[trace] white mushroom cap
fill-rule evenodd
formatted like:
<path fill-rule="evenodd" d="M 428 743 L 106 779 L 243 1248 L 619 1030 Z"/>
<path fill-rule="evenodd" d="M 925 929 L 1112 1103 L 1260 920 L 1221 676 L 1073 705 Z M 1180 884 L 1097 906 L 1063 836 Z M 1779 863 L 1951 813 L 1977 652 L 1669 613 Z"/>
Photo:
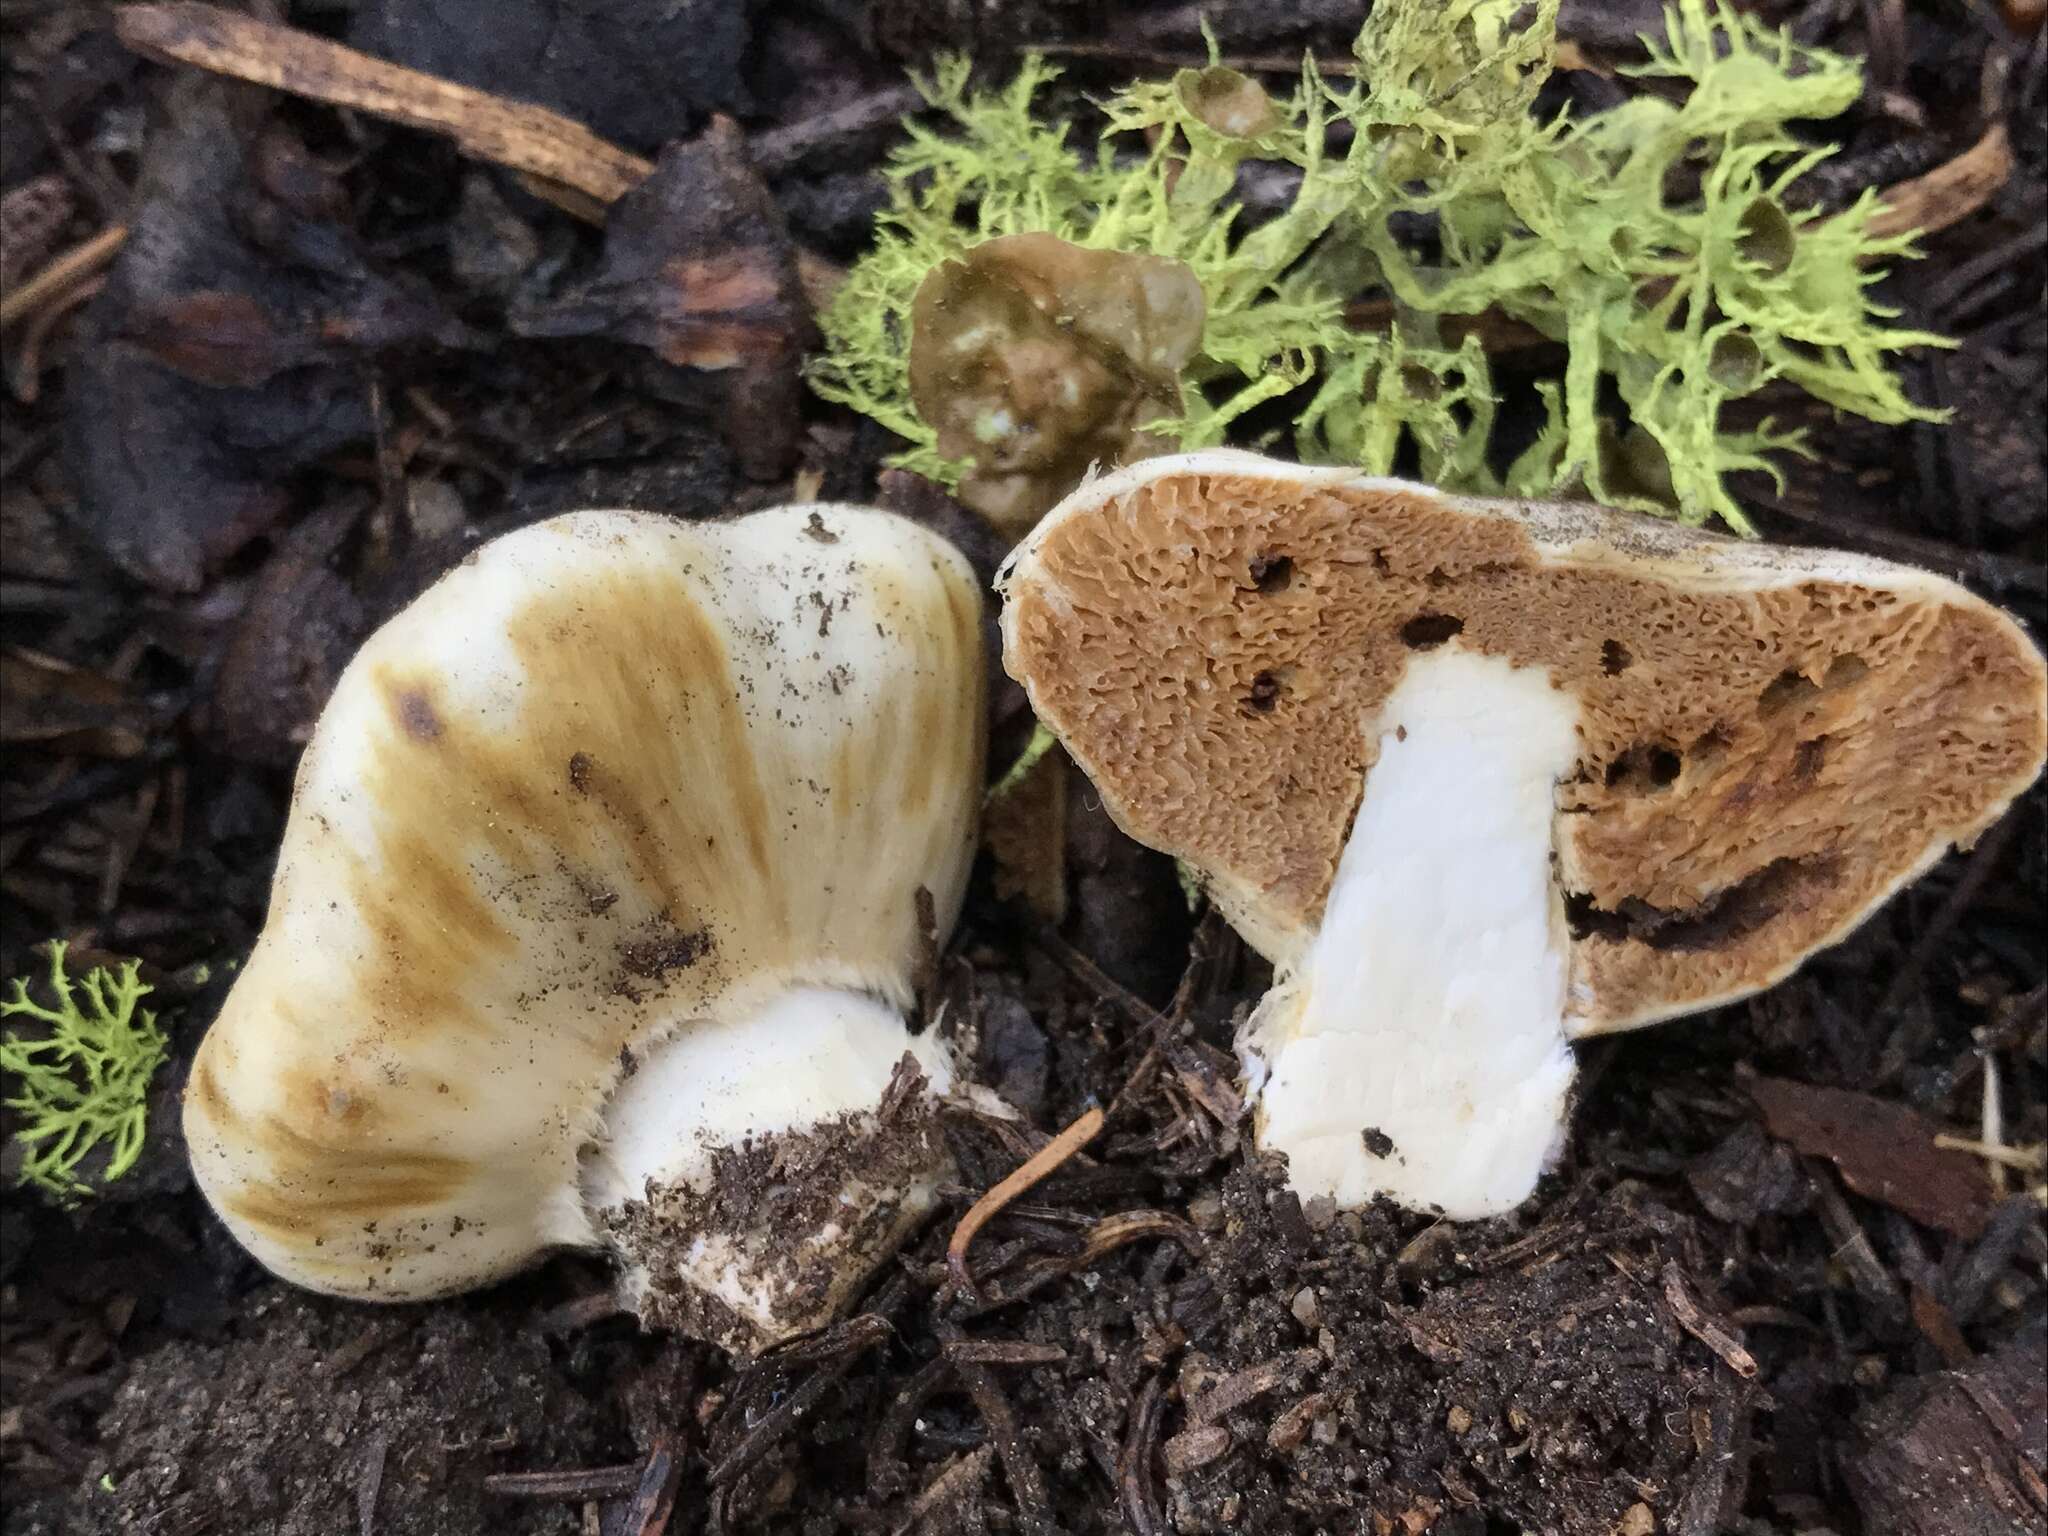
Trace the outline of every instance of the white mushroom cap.
<path fill-rule="evenodd" d="M 1566 1039 L 1686 1015 L 1773 984 L 1958 844 L 1975 839 L 2040 771 L 2048 728 L 2042 657 L 2013 620 L 1947 579 L 1866 557 L 1741 543 L 1591 506 L 1492 502 L 1221 451 L 1150 460 L 1080 487 L 1014 552 L 1004 578 L 1005 663 L 1129 834 L 1195 865 L 1220 909 L 1275 964 L 1279 980 L 1241 1042 L 1266 1145 L 1288 1152 L 1295 1187 L 1355 1204 L 1380 1192 L 1463 1216 L 1504 1210 L 1525 1197 L 1559 1137 L 1572 1069 Z"/>
<path fill-rule="evenodd" d="M 485 545 L 371 638 L 343 675 L 302 760 L 264 932 L 193 1063 L 185 1122 L 199 1184 L 238 1238 L 280 1276 L 323 1291 L 391 1300 L 443 1294 L 492 1280 L 559 1244 L 613 1246 L 627 1256 L 626 1290 L 653 1320 L 747 1346 L 823 1321 L 920 1214 L 946 1165 L 930 1106 L 953 1072 L 945 1046 L 906 1029 L 923 887 L 950 928 L 971 858 L 984 726 L 980 598 L 965 560 L 910 521 L 865 509 L 818 504 L 701 525 L 630 512 L 575 512 Z M 743 1208 L 708 1196 L 680 1214 L 685 1192 L 722 1191 L 774 1159 L 810 1170 Z M 907 1052 L 923 1076 L 904 1070 L 886 1124 L 876 1115 Z M 684 1231 L 648 1211 L 707 1224 Z"/>

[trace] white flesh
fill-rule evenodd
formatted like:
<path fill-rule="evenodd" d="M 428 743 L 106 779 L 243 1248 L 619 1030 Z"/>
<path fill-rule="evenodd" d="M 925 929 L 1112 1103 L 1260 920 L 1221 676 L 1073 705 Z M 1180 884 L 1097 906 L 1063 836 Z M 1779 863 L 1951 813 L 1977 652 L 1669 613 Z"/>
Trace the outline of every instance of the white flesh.
<path fill-rule="evenodd" d="M 1249 1025 L 1242 1048 L 1258 1098 L 1260 1146 L 1288 1154 L 1292 1189 L 1355 1208 L 1384 1193 L 1405 1205 L 1466 1219 L 1506 1212 L 1526 1198 L 1559 1142 L 1574 1064 L 1564 1032 L 1568 945 L 1551 859 L 1556 783 L 1577 757 L 1577 705 L 1544 671 L 1454 648 L 1417 655 L 1369 728 L 1379 748 L 1318 932 L 1301 964 L 1270 993 Z M 1368 1149 L 1368 1131 L 1392 1141 L 1383 1156 Z"/>

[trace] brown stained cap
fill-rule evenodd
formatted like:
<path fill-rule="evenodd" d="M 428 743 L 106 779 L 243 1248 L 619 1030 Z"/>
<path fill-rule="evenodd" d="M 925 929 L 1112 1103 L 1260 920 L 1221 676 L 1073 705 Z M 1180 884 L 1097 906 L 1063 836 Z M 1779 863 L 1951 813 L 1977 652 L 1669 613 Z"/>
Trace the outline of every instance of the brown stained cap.
<path fill-rule="evenodd" d="M 1300 959 L 1314 934 L 1376 751 L 1375 715 L 1415 656 L 1447 645 L 1541 669 L 1578 700 L 1579 758 L 1555 790 L 1554 867 L 1570 926 L 1568 1032 L 1594 1034 L 1690 1012 L 1774 984 L 1814 950 L 1838 941 L 1903 884 L 1986 829 L 2041 770 L 2048 727 L 2042 655 L 2013 619 L 1948 579 L 1864 556 L 1741 543 L 1591 506 L 1488 501 L 1222 451 L 1153 459 L 1079 488 L 1014 555 L 1003 579 L 1005 662 L 1130 835 L 1195 865 L 1224 914 L 1279 967 Z"/>

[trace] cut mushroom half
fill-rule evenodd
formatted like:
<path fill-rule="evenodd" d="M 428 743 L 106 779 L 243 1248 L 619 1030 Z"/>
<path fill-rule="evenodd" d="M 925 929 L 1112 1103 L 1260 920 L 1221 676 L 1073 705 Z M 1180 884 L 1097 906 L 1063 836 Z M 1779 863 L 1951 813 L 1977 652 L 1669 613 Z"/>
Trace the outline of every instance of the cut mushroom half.
<path fill-rule="evenodd" d="M 950 927 L 970 863 L 984 739 L 982 601 L 964 558 L 910 521 L 862 508 L 810 504 L 705 525 L 631 512 L 574 512 L 485 545 L 371 638 L 343 675 L 301 763 L 264 932 L 194 1060 L 184 1119 L 199 1186 L 236 1236 L 280 1277 L 321 1291 L 388 1301 L 435 1296 L 487 1283 L 559 1245 L 609 1249 L 620 1261 L 623 1298 L 644 1317 L 744 1351 L 828 1321 L 929 1206 L 948 1165 L 934 1116 L 957 1071 L 947 1043 L 905 1024 L 926 912 Z"/>
<path fill-rule="evenodd" d="M 1276 968 L 1276 982 L 1239 1039 L 1261 1146 L 1287 1154 L 1293 1188 L 1355 1207 L 1380 1195 L 1462 1219 L 1501 1213 L 1525 1199 L 1561 1142 L 1573 1074 L 1572 1039 L 1688 1015 L 1773 985 L 1956 846 L 1980 835 L 2041 770 L 2047 728 L 2042 655 L 2011 618 L 1947 579 L 1863 556 L 1737 542 L 1595 507 L 1465 499 L 1416 485 L 1221 451 L 1154 459 L 1084 485 L 1049 514 L 1003 572 L 1005 663 L 1129 835 L 1193 865 L 1219 909 Z"/>

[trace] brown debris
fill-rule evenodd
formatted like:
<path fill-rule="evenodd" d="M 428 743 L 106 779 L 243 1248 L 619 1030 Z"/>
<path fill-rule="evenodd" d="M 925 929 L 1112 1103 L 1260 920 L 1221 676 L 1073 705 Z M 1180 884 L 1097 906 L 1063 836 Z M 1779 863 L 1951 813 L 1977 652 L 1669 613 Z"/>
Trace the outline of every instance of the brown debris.
<path fill-rule="evenodd" d="M 267 765 L 290 763 L 306 742 L 336 680 L 368 628 L 368 614 L 350 585 L 329 563 L 365 511 L 360 499 L 350 498 L 317 511 L 286 534 L 256 580 L 246 607 L 228 634 L 211 694 L 198 722 L 203 733 L 231 756 Z"/>
<path fill-rule="evenodd" d="M 1167 1529 L 1153 1464 L 1158 1455 L 1165 1400 L 1165 1378 L 1157 1375 L 1148 1378 L 1138 1394 L 1130 1415 L 1129 1426 L 1117 1464 L 1117 1479 L 1125 1516 L 1136 1536 L 1159 1536 Z"/>
<path fill-rule="evenodd" d="M 1991 1209 L 1990 1191 L 1979 1167 L 1967 1154 L 1938 1149 L 1933 1141 L 1941 1128 L 1907 1105 L 1846 1089 L 1819 1086 L 1749 1074 L 1743 1083 L 1762 1111 L 1767 1130 L 1804 1153 L 1824 1157 L 1836 1165 L 1851 1190 L 1899 1210 L 1926 1225 L 1972 1239 L 1982 1233 Z"/>
<path fill-rule="evenodd" d="M 290 504 L 289 474 L 372 428 L 360 371 L 367 359 L 404 344 L 463 340 L 464 335 L 415 276 L 375 270 L 337 198 L 339 184 L 278 121 L 250 121 L 217 82 L 186 80 L 172 92 L 169 122 L 149 139 L 131 219 L 133 232 L 74 334 L 66 401 L 67 455 L 78 489 L 75 526 L 129 574 L 164 591 L 191 592 L 280 517 Z"/>
<path fill-rule="evenodd" d="M 735 1483 L 799 1425 L 825 1395 L 869 1351 L 889 1338 L 892 1330 L 885 1317 L 870 1312 L 838 1323 L 813 1339 L 801 1341 L 760 1359 L 734 1390 L 720 1424 L 715 1427 L 706 1480 L 713 1489 L 724 1489 Z M 755 1418 L 745 1410 L 760 1389 L 780 1383 L 793 1365 L 822 1362 L 796 1387 Z M 740 1426 L 738 1435 L 727 1438 L 724 1433 L 727 1420 Z"/>
<path fill-rule="evenodd" d="M 1215 1424 L 1190 1427 L 1168 1439 L 1161 1450 L 1168 1475 L 1177 1476 L 1215 1461 L 1231 1449 L 1232 1437 L 1227 1427 Z"/>
<path fill-rule="evenodd" d="M 610 1466 L 518 1473 L 499 1473 L 486 1476 L 480 1483 L 485 1492 L 506 1497 L 548 1500 L 575 1501 L 620 1496 L 634 1492 L 640 1485 L 646 1462 Z"/>
<path fill-rule="evenodd" d="M 90 670 L 21 646 L 0 647 L 0 742 L 12 746 L 33 744 L 54 751 L 111 759 L 130 759 L 145 751 L 152 728 L 168 718 L 163 708 L 152 709 L 125 680 Z"/>
<path fill-rule="evenodd" d="M 1020 1427 L 1014 1410 L 989 1369 L 958 1352 L 946 1356 L 985 1422 L 1018 1509 L 1020 1524 L 1028 1536 L 1053 1536 L 1058 1531 L 1043 1474 Z M 965 1342 L 955 1327 L 943 1324 L 938 1328 L 943 1349 Z"/>
<path fill-rule="evenodd" d="M 1300 1399 L 1276 1416 L 1269 1429 L 1266 1441 L 1268 1448 L 1279 1454 L 1288 1454 L 1298 1448 L 1307 1437 L 1316 1420 L 1330 1411 L 1332 1400 L 1327 1393 L 1312 1393 Z"/>
<path fill-rule="evenodd" d="M 1186 1409 L 1190 1423 L 1198 1425 L 1213 1422 L 1292 1381 L 1323 1363 L 1320 1351 L 1304 1349 L 1241 1370 L 1188 1402 Z"/>
<path fill-rule="evenodd" d="M 632 1498 L 622 1515 L 619 1529 L 623 1536 L 663 1536 L 673 1515 L 686 1463 L 679 1443 L 673 1435 L 658 1436 L 648 1455 Z"/>
<path fill-rule="evenodd" d="M 7 326 L 60 299 L 66 292 L 87 281 L 104 269 L 122 247 L 130 233 L 125 225 L 110 225 L 98 234 L 62 254 L 35 275 L 16 286 L 10 283 L 0 297 L 0 327 Z"/>

